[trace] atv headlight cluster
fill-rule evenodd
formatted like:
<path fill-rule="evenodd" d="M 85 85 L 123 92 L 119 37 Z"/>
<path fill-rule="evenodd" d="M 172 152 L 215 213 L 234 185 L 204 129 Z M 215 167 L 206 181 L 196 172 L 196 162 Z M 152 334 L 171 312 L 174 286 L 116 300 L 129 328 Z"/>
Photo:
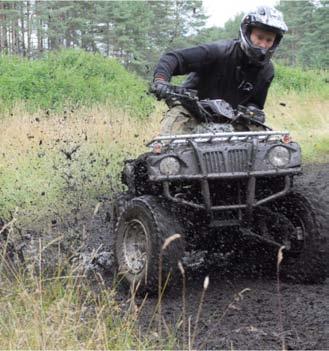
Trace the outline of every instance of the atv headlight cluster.
<path fill-rule="evenodd" d="M 180 169 L 180 163 L 177 158 L 170 156 L 163 158 L 160 162 L 159 166 L 160 172 L 164 175 L 170 176 L 172 175 L 176 175 L 179 173 Z"/>
<path fill-rule="evenodd" d="M 280 168 L 284 167 L 289 163 L 290 159 L 290 152 L 286 147 L 280 146 L 275 146 L 270 150 L 268 154 L 268 158 L 270 162 L 274 167 L 278 167 Z"/>

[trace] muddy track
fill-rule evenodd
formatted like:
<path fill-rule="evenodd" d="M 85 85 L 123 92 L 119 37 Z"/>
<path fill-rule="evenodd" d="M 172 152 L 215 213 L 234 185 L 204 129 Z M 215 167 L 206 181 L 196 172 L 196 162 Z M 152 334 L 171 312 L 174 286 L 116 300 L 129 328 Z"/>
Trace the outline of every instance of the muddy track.
<path fill-rule="evenodd" d="M 275 280 L 236 277 L 232 276 L 224 278 L 214 273 L 210 275 L 210 283 L 205 295 L 201 314 L 197 329 L 197 335 L 194 348 L 201 349 L 282 349 L 284 341 L 286 349 L 329 349 L 329 319 L 328 315 L 329 293 L 329 282 L 319 286 L 308 286 L 289 284 L 281 284 L 279 294 L 277 284 Z M 166 294 L 162 303 L 162 315 L 169 326 L 173 327 L 182 314 L 182 289 L 178 286 Z M 191 316 L 192 332 L 193 332 L 203 284 L 203 278 L 199 277 L 188 281 L 186 290 L 187 318 Z M 150 318 L 154 313 L 156 300 L 148 299 L 143 308 L 141 323 L 142 328 L 147 328 Z"/>
<path fill-rule="evenodd" d="M 204 265 L 202 255 L 196 254 L 184 258 L 187 280 L 186 294 L 187 318 L 191 317 L 191 328 L 193 332 L 205 275 L 210 275 L 210 284 L 206 292 L 198 325 L 194 348 L 211 349 L 282 349 L 284 341 L 286 349 L 329 349 L 329 277 L 322 285 L 302 285 L 281 283 L 279 292 L 276 280 L 246 271 L 245 267 L 231 266 L 228 273 L 223 274 L 223 267 L 214 259 L 209 265 Z M 112 238 L 109 218 L 110 208 L 109 199 L 104 199 L 97 213 L 82 215 L 79 222 L 66 223 L 66 226 L 80 237 L 82 232 L 86 233 L 87 241 L 80 252 L 81 259 L 91 272 L 97 271 L 103 274 L 110 288 L 112 283 L 113 271 Z M 315 212 L 321 234 L 329 240 L 329 164 L 305 166 L 303 175 L 296 180 L 296 186 L 310 201 Z M 175 286 L 165 294 L 162 304 L 162 315 L 168 326 L 175 329 L 175 323 L 179 321 L 182 315 L 182 283 L 180 277 Z M 147 330 L 157 302 L 157 298 L 148 298 L 141 311 L 140 326 L 142 331 Z M 124 290 L 119 290 L 119 299 L 124 307 L 129 297 Z M 329 272 L 329 247 L 324 246 L 326 253 L 325 257 L 328 261 Z M 182 341 L 181 328 L 177 338 Z M 151 328 L 157 330 L 156 322 Z M 182 348 L 181 342 L 176 348 Z M 60 232 L 63 228 L 55 229 Z"/>
<path fill-rule="evenodd" d="M 194 347 L 200 349 L 283 349 L 329 349 L 329 278 L 321 285 L 288 284 L 280 282 L 279 287 L 277 280 L 264 276 L 260 277 L 246 272 L 242 267 L 231 267 L 230 273 L 222 274 L 222 267 L 214 263 L 209 266 L 202 265 L 202 257 L 197 255 L 186 260 L 187 273 L 186 302 L 186 318 L 191 317 L 191 327 L 193 332 L 205 275 L 210 275 L 210 284 L 205 296 L 198 326 Z M 295 185 L 310 200 L 315 212 L 321 234 L 329 239 L 329 163 L 320 165 L 309 165 L 304 168 L 304 175 L 298 178 Z M 162 315 L 167 324 L 173 329 L 182 316 L 182 283 L 178 281 L 175 286 L 167 292 L 162 302 Z M 140 321 L 141 330 L 148 330 L 157 302 L 157 298 L 148 298 L 142 309 Z M 98 233 L 106 231 L 107 224 L 103 221 L 100 226 L 94 225 Z M 107 270 L 111 265 L 111 260 L 107 261 L 103 259 L 101 266 Z M 124 302 L 128 297 L 124 291 L 119 291 L 119 298 Z M 106 235 L 97 244 L 106 239 L 109 249 L 111 246 L 111 237 Z M 92 242 L 96 245 L 99 235 L 94 235 Z M 325 259 L 328 259 L 329 270 L 329 251 L 327 246 Z M 107 211 L 105 206 L 100 217 L 104 217 Z M 178 331 L 178 338 L 182 341 L 182 335 Z M 184 346 L 180 343 L 177 347 Z M 155 323 L 153 327 L 157 328 Z"/>

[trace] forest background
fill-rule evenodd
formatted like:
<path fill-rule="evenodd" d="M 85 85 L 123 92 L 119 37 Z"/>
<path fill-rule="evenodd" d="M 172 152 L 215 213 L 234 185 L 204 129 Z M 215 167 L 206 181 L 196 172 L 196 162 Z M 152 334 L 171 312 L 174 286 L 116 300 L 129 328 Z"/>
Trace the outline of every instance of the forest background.
<path fill-rule="evenodd" d="M 201 1 L 194 0 L 188 1 L 51 1 L 30 0 L 26 1 L 0 1 L 0 52 L 12 55 L 18 55 L 34 59 L 40 57 L 44 52 L 67 48 L 81 48 L 87 51 L 98 52 L 107 57 L 115 57 L 127 68 L 147 78 L 151 76 L 153 68 L 161 53 L 173 49 L 224 39 L 237 38 L 239 25 L 243 14 L 241 13 L 225 23 L 224 27 L 205 27 L 207 17 Z M 288 65 L 327 69 L 329 65 L 329 0 L 313 0 L 311 1 L 280 1 L 277 8 L 282 11 L 289 27 L 289 31 L 276 55 L 276 61 Z"/>

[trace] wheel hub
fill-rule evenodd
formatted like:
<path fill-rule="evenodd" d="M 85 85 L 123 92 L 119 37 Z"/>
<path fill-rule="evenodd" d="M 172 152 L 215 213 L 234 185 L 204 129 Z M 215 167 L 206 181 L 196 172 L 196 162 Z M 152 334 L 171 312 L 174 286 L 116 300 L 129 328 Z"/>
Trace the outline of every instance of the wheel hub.
<path fill-rule="evenodd" d="M 147 261 L 147 248 L 148 244 L 147 239 L 147 231 L 143 223 L 137 219 L 133 219 L 126 224 L 124 235 L 124 240 L 123 244 L 124 252 L 123 252 L 126 265 L 129 272 L 133 274 L 139 274 L 145 268 Z"/>

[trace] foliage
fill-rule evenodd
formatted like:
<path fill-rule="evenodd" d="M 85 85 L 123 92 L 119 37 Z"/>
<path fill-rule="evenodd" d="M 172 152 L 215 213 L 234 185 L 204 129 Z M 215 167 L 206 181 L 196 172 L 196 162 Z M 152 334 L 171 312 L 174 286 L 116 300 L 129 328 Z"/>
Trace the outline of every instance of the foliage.
<path fill-rule="evenodd" d="M 287 91 L 292 91 L 301 94 L 305 93 L 316 96 L 324 98 L 324 99 L 329 97 L 329 72 L 325 70 L 306 70 L 300 67 L 292 67 L 275 64 L 275 77 L 271 87 L 271 89 L 276 91 L 278 95 L 279 95 Z"/>
<path fill-rule="evenodd" d="M 239 34 L 239 29 L 241 20 L 243 16 L 243 13 L 238 13 L 233 19 L 229 19 L 224 25 L 224 27 L 210 27 L 201 29 L 196 35 L 190 37 L 189 40 L 191 44 L 199 45 L 204 43 L 211 42 L 215 42 L 219 40 L 229 39 L 233 39 L 238 38 Z"/>
<path fill-rule="evenodd" d="M 274 89 L 270 93 L 266 106 L 267 121 L 271 127 L 277 130 L 289 130 L 294 140 L 301 144 L 304 163 L 316 163 L 323 162 L 328 163 L 329 159 L 328 118 L 329 100 L 328 98 L 329 94 L 328 89 L 326 94 L 320 95 L 316 92 L 303 90 L 299 92 L 292 90 L 278 90 Z"/>
<path fill-rule="evenodd" d="M 278 52 L 278 57 L 285 63 L 291 65 L 301 65 L 309 67 L 322 68 L 329 68 L 329 43 L 328 36 L 324 34 L 328 32 L 329 1 L 304 1 L 295 2 L 287 1 L 281 1 L 278 7 L 283 13 L 289 28 L 288 32 L 285 36 L 281 46 Z"/>
<path fill-rule="evenodd" d="M 0 24 L 0 32 L 4 33 L 0 37 L 0 50 L 9 54 L 17 54 L 29 57 L 37 57 L 45 51 L 79 47 L 87 51 L 99 52 L 106 56 L 117 57 L 126 68 L 132 69 L 144 76 L 150 75 L 154 64 L 161 52 L 170 48 L 182 45 L 189 34 L 204 26 L 206 17 L 203 12 L 202 1 L 198 0 L 184 1 L 177 0 L 169 1 L 56 1 L 29 1 L 4 1 L 0 3 L 0 15 L 2 20 Z"/>
<path fill-rule="evenodd" d="M 139 118 L 149 115 L 153 108 L 153 99 L 146 94 L 147 84 L 135 75 L 126 71 L 115 59 L 107 59 L 96 53 L 88 53 L 84 51 L 71 49 L 50 53 L 39 60 L 29 61 L 23 58 L 3 56 L 0 60 L 0 110 L 12 109 L 17 102 L 23 101 L 29 110 L 46 109 L 53 109 L 58 111 L 67 108 L 74 108 L 82 105 L 87 106 L 108 101 L 114 106 L 124 109 Z"/>
<path fill-rule="evenodd" d="M 225 39 L 238 38 L 240 21 L 244 14 L 240 13 L 226 22 L 223 28 L 219 27 L 205 28 L 206 18 L 201 0 L 183 1 L 179 0 L 165 1 L 153 1 L 149 0 L 139 1 L 29 1 L 4 1 L 0 2 L 0 50 L 2 54 L 12 54 L 35 58 L 40 57 L 43 52 L 69 48 L 80 48 L 87 51 L 98 52 L 107 57 L 116 57 L 127 68 L 136 72 L 140 75 L 149 79 L 152 75 L 153 69 L 161 54 L 169 50 Z M 329 47 L 328 32 L 328 20 L 329 2 L 325 0 L 304 0 L 300 1 L 280 1 L 276 7 L 282 11 L 289 30 L 276 53 L 276 58 L 286 65 L 301 65 L 307 67 L 328 68 Z"/>
<path fill-rule="evenodd" d="M 12 213 L 17 209 L 26 226 L 34 225 L 43 221 L 50 222 L 52 218 L 62 218 L 76 209 L 93 208 L 101 196 L 109 197 L 113 192 L 121 189 L 120 175 L 124 159 L 133 157 L 144 150 L 144 138 L 151 139 L 157 132 L 157 123 L 137 119 L 109 105 L 103 105 L 90 108 L 81 108 L 72 112 L 53 114 L 49 116 L 39 111 L 34 114 L 27 113 L 21 109 L 13 112 L 15 116 L 0 120 L 3 136 L 0 140 L 0 147 L 2 151 L 0 155 L 0 218 L 10 218 Z"/>
<path fill-rule="evenodd" d="M 41 258 L 45 253 L 45 247 L 41 247 L 34 260 L 24 272 L 17 271 L 2 258 L 0 262 L 1 266 L 0 319 L 1 331 L 0 342 L 3 349 L 59 349 L 63 350 L 74 349 L 91 349 L 100 350 L 115 349 L 119 350 L 130 349 L 143 350 L 149 347 L 153 349 L 148 339 L 152 339 L 147 335 L 142 337 L 138 332 L 136 320 L 137 316 L 128 310 L 124 310 L 116 300 L 116 293 L 114 288 L 109 288 L 100 277 L 88 276 L 82 267 L 70 267 L 69 262 L 61 262 L 60 257 L 51 276 L 39 268 Z M 9 268 L 9 275 L 4 273 L 5 268 Z"/>

